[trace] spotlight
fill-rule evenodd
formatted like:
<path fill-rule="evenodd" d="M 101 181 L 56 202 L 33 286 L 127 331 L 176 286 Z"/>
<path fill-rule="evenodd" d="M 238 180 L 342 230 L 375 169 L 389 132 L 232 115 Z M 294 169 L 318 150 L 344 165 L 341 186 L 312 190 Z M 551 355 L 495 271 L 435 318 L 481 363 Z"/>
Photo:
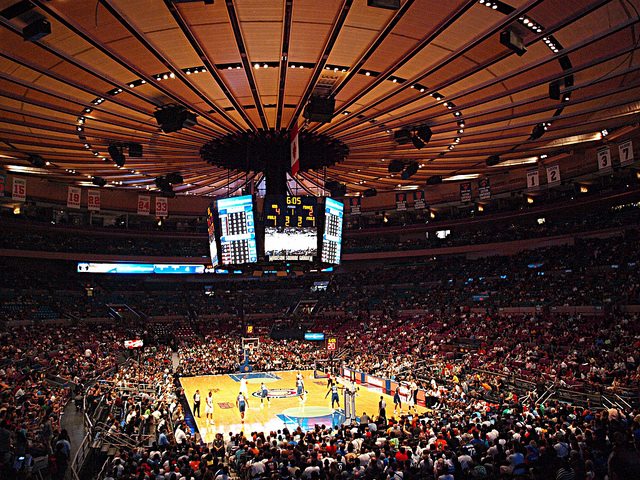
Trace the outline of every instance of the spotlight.
<path fill-rule="evenodd" d="M 124 167 L 126 160 L 122 147 L 114 144 L 113 144 L 108 147 L 108 152 L 113 162 L 120 168 Z"/>
<path fill-rule="evenodd" d="M 334 180 L 330 180 L 325 183 L 325 190 L 329 191 L 331 197 L 343 197 L 346 193 L 346 185 Z"/>
<path fill-rule="evenodd" d="M 130 143 L 128 144 L 128 148 L 129 156 L 132 158 L 139 158 L 143 156 L 143 148 L 141 144 L 139 143 Z"/>
<path fill-rule="evenodd" d="M 602 131 L 601 129 L 601 134 L 603 138 L 609 135 L 609 133 L 607 129 L 603 129 Z"/>
<path fill-rule="evenodd" d="M 172 186 L 168 180 L 166 176 L 161 176 L 155 178 L 154 182 L 156 186 L 161 192 L 166 194 L 173 193 L 173 190 Z"/>
<path fill-rule="evenodd" d="M 331 97 L 325 97 L 317 95 L 313 95 L 304 109 L 303 113 L 303 117 L 313 122 L 326 123 L 331 122 L 334 113 L 335 105 L 335 98 Z"/>
<path fill-rule="evenodd" d="M 411 140 L 416 149 L 420 149 L 424 147 L 430 140 L 432 136 L 432 130 L 427 126 L 418 127 L 411 132 Z"/>
<path fill-rule="evenodd" d="M 394 132 L 394 139 L 398 145 L 402 145 L 409 144 L 411 141 L 411 135 L 409 130 L 405 129 L 401 129 Z"/>
<path fill-rule="evenodd" d="M 402 180 L 406 180 L 413 176 L 417 172 L 419 167 L 417 163 L 413 162 L 412 162 L 405 168 L 401 175 Z"/>
<path fill-rule="evenodd" d="M 546 128 L 544 124 L 540 123 L 540 124 L 535 125 L 530 136 L 529 140 L 534 140 L 538 139 L 543 136 L 546 130 Z"/>
<path fill-rule="evenodd" d="M 183 128 L 190 127 L 197 124 L 197 120 L 196 115 L 180 105 L 165 105 L 154 112 L 154 115 L 160 127 L 164 133 L 169 133 L 181 130 Z"/>
<path fill-rule="evenodd" d="M 367 0 L 367 6 L 371 7 L 387 9 L 392 10 L 398 10 L 400 7 L 400 0 Z"/>
<path fill-rule="evenodd" d="M 51 24 L 47 19 L 42 17 L 33 21 L 27 25 L 22 29 L 22 35 L 24 39 L 28 41 L 35 42 L 48 35 L 51 33 Z"/>
<path fill-rule="evenodd" d="M 178 184 L 180 184 L 184 182 L 184 180 L 181 174 L 177 172 L 173 172 L 166 175 L 166 179 L 168 183 L 173 185 Z"/>
<path fill-rule="evenodd" d="M 506 46 L 513 51 L 519 56 L 522 56 L 527 51 L 523 41 L 522 37 L 513 30 L 509 29 L 500 32 L 500 43 Z"/>
<path fill-rule="evenodd" d="M 37 168 L 41 168 L 46 167 L 47 163 L 40 155 L 34 154 L 33 155 L 29 155 L 28 160 L 30 164 Z"/>
<path fill-rule="evenodd" d="M 104 187 L 107 183 L 106 179 L 102 178 L 104 177 L 95 176 L 93 177 L 92 178 L 92 183 L 97 186 L 102 187 Z"/>
<path fill-rule="evenodd" d="M 402 172 L 404 168 L 404 164 L 402 161 L 398 160 L 391 160 L 388 166 L 388 172 L 391 173 L 397 173 Z"/>

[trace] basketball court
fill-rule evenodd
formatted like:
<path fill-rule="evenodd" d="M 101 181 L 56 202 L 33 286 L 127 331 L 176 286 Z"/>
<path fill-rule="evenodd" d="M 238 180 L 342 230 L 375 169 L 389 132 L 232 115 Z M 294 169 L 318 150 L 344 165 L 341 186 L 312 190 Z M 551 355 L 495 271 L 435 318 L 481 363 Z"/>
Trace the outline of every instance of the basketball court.
<path fill-rule="evenodd" d="M 313 429 L 317 423 L 329 426 L 342 424 L 345 420 L 343 389 L 340 390 L 340 408 L 331 408 L 331 394 L 327 394 L 327 378 L 314 378 L 314 370 L 301 371 L 304 379 L 305 395 L 303 402 L 296 394 L 296 376 L 298 371 L 240 373 L 227 375 L 185 377 L 180 379 L 191 409 L 193 408 L 193 396 L 197 388 L 200 392 L 201 398 L 200 418 L 193 416 L 204 442 L 212 442 L 216 433 L 270 431 L 284 428 L 295 429 L 299 426 L 304 430 Z M 381 392 L 358 385 L 355 411 L 358 417 L 364 412 L 373 417 L 377 416 Z M 244 375 L 248 385 L 248 406 L 243 424 L 235 402 L 240 390 L 240 381 Z M 205 419 L 205 404 L 210 390 L 213 394 L 214 403 L 213 423 Z M 260 385 L 263 381 L 269 391 L 270 405 L 265 401 L 261 406 L 260 397 Z M 393 416 L 393 396 L 383 395 L 387 404 L 387 417 Z M 403 413 L 407 413 L 407 406 L 403 404 Z M 424 412 L 425 408 L 417 407 L 419 412 Z"/>

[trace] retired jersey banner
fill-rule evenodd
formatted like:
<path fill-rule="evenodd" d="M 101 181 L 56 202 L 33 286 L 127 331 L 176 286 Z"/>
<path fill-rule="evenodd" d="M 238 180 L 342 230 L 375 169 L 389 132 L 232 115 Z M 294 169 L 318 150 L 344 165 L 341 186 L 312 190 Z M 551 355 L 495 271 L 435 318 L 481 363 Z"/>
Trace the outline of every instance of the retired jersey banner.
<path fill-rule="evenodd" d="M 68 186 L 67 207 L 70 208 L 75 208 L 79 209 L 81 202 L 81 189 L 77 187 Z"/>
<path fill-rule="evenodd" d="M 413 191 L 414 209 L 417 210 L 424 209 L 426 208 L 425 193 L 423 190 Z"/>
<path fill-rule="evenodd" d="M 561 179 L 559 165 L 553 165 L 546 168 L 547 178 L 547 186 L 553 186 L 561 184 Z"/>
<path fill-rule="evenodd" d="M 491 191 L 490 182 L 489 178 L 481 178 L 478 183 L 479 195 L 479 199 L 482 200 L 490 200 L 491 196 Z"/>
<path fill-rule="evenodd" d="M 631 140 L 626 141 L 618 145 L 620 164 L 621 166 L 625 166 L 633 163 L 634 161 L 633 145 Z"/>
<path fill-rule="evenodd" d="M 14 176 L 12 184 L 12 199 L 18 201 L 26 201 L 26 179 L 16 178 Z"/>
<path fill-rule="evenodd" d="M 0 174 L 0 197 L 4 197 L 5 195 L 6 177 L 4 174 Z"/>
<path fill-rule="evenodd" d="M 598 149 L 597 153 L 598 171 L 608 171 L 612 170 L 611 151 L 609 147 L 605 146 Z"/>
<path fill-rule="evenodd" d="M 470 202 L 472 198 L 471 183 L 472 182 L 464 182 L 460 183 L 460 201 L 463 202 Z"/>
<path fill-rule="evenodd" d="M 155 200 L 155 212 L 156 216 L 161 217 L 167 217 L 168 215 L 168 199 L 165 197 L 156 197 Z"/>
<path fill-rule="evenodd" d="M 143 195 L 139 195 L 138 199 L 138 203 L 137 210 L 138 215 L 149 215 L 150 213 L 150 196 Z"/>
<path fill-rule="evenodd" d="M 527 182 L 527 189 L 530 190 L 535 190 L 539 189 L 540 185 L 539 172 L 537 169 L 531 169 L 533 170 L 528 170 L 526 174 Z"/>
<path fill-rule="evenodd" d="M 349 200 L 350 214 L 355 215 L 360 215 L 361 213 L 361 197 L 349 197 Z"/>
<path fill-rule="evenodd" d="M 405 193 L 397 193 L 395 194 L 396 200 L 396 207 L 398 211 L 402 211 L 406 210 L 407 206 L 407 194 Z"/>
<path fill-rule="evenodd" d="M 88 190 L 88 201 L 87 206 L 88 210 L 93 211 L 99 211 L 101 206 L 101 196 L 100 191 L 96 190 Z"/>

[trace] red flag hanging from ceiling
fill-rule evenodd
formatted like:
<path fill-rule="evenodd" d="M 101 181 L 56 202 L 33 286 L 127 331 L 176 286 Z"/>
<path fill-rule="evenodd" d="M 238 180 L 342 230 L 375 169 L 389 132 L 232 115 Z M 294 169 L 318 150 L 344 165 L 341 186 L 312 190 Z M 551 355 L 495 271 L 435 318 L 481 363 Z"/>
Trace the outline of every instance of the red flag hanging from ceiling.
<path fill-rule="evenodd" d="M 291 176 L 297 175 L 299 168 L 299 135 L 297 123 L 295 123 L 290 133 L 291 149 Z"/>

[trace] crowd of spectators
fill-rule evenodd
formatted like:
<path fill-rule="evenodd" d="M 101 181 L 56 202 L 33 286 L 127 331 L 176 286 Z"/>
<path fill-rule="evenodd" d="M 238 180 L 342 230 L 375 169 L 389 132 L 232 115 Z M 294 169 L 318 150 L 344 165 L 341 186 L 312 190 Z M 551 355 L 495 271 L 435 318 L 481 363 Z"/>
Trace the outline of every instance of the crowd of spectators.
<path fill-rule="evenodd" d="M 623 306 L 640 304 L 638 230 L 630 229 L 610 237 L 577 239 L 574 244 L 553 246 L 511 255 L 476 258 L 441 256 L 381 266 L 361 264 L 337 272 L 299 277 L 214 279 L 206 290 L 201 282 L 166 279 L 81 276 L 69 263 L 3 259 L 0 318 L 0 476 L 24 468 L 15 459 L 48 455 L 53 478 L 63 478 L 70 459 L 69 441 L 59 422 L 66 401 L 83 391 L 89 414 L 107 408 L 103 431 L 107 438 L 129 438 L 136 447 L 122 447 L 107 471 L 114 480 L 178 480 L 184 478 L 227 480 L 233 471 L 247 479 L 429 479 L 516 478 L 605 479 L 639 478 L 640 419 L 636 410 L 535 401 L 548 386 L 583 393 L 619 394 L 637 401 L 640 383 L 640 321 Z M 300 325 L 338 338 L 337 362 L 368 374 L 415 383 L 426 392 L 432 408 L 426 416 L 361 415 L 359 423 L 310 431 L 232 432 L 208 445 L 187 426 L 184 396 L 176 379 L 180 376 L 236 372 L 244 356 L 242 337 L 250 321 L 261 344 L 251 356 L 252 367 L 261 371 L 315 368 L 327 353 L 312 342 L 268 339 L 271 327 Z M 139 356 L 123 362 L 123 340 L 139 335 L 151 340 Z M 1 237 L 5 247 L 20 248 L 30 239 L 8 234 Z M 295 307 L 302 299 L 313 303 L 312 315 L 296 316 Z M 85 240 L 61 238 L 60 248 L 80 248 Z M 517 393 L 509 377 L 526 381 L 532 391 Z M 589 313 L 558 313 L 557 308 L 593 306 Z M 330 280 L 328 291 L 311 291 L 314 280 Z M 512 307 L 529 307 L 524 314 L 500 311 Z M 490 240 L 482 235 L 463 238 L 465 242 Z M 177 350 L 178 365 L 173 365 L 170 344 Z M 504 235 L 529 236 L 518 228 Z M 34 244 L 51 242 L 48 233 Z M 117 312 L 132 312 L 132 318 L 119 317 Z M 80 320 L 102 318 L 94 324 Z"/>
<path fill-rule="evenodd" d="M 258 278 L 247 276 L 234 278 L 218 275 L 187 282 L 175 277 L 121 276 L 77 274 L 73 263 L 5 260 L 0 265 L 0 270 L 6 282 L 0 290 L 2 321 L 22 320 L 39 321 L 55 318 L 108 318 L 114 305 L 128 305 L 140 318 L 155 317 L 163 318 L 266 315 L 281 318 L 293 313 L 300 301 L 313 301 L 313 313 L 421 310 L 437 311 L 476 308 L 588 306 L 610 309 L 620 305 L 640 305 L 640 253 L 637 248 L 638 231 L 631 229 L 622 234 L 601 238 L 577 239 L 572 245 L 560 245 L 524 251 L 510 256 L 496 255 L 470 259 L 463 255 L 445 255 L 401 263 L 375 264 L 360 263 L 334 273 L 319 273 L 297 277 L 278 277 Z M 315 281 L 330 281 L 326 291 L 312 291 Z"/>
<path fill-rule="evenodd" d="M 67 434 L 61 429 L 60 420 L 64 407 L 76 388 L 115 365 L 116 359 L 112 342 L 117 342 L 116 333 L 111 327 L 61 326 L 40 326 L 37 331 L 25 327 L 11 328 L 0 333 L 0 472 L 6 472 L 7 464 L 14 465 L 17 459 L 24 458 L 18 469 L 33 463 L 33 458 L 49 455 L 57 462 L 58 473 L 63 474 L 69 459 L 69 450 L 65 444 L 62 452 L 58 450 L 60 445 L 69 440 Z"/>
<path fill-rule="evenodd" d="M 438 222 L 428 218 L 416 224 L 390 222 L 367 228 L 363 231 L 354 228 L 352 233 L 345 227 L 342 252 L 349 253 L 413 250 L 511 241 L 585 232 L 597 230 L 632 226 L 640 224 L 640 209 L 636 203 L 630 203 L 625 207 L 604 205 L 596 208 L 575 210 L 566 207 L 558 211 L 518 218 L 477 219 L 475 224 Z M 207 258 L 209 254 L 208 240 L 204 229 L 200 234 L 175 232 L 163 234 L 141 231 L 129 233 L 105 229 L 91 229 L 26 222 L 8 222 L 0 239 L 0 249 L 7 249 L 123 255 L 189 257 Z M 437 234 L 447 230 L 447 235 Z"/>

